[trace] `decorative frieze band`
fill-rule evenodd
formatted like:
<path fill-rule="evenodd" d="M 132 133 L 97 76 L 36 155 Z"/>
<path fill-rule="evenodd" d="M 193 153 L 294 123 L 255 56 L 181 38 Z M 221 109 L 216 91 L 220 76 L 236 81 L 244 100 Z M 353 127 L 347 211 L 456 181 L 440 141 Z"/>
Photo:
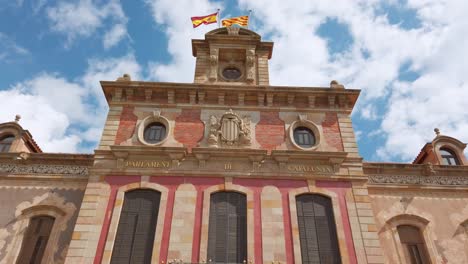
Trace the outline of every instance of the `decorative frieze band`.
<path fill-rule="evenodd" d="M 19 174 L 54 174 L 69 175 L 73 175 L 88 176 L 88 166 L 64 165 L 55 165 L 33 164 L 24 165 L 20 164 L 0 164 L 0 173 Z"/>
<path fill-rule="evenodd" d="M 460 186 L 468 186 L 468 176 L 424 176 L 414 175 L 410 176 L 398 175 L 370 175 L 369 178 L 369 183 L 374 184 L 392 184 L 415 185 L 437 185 Z"/>

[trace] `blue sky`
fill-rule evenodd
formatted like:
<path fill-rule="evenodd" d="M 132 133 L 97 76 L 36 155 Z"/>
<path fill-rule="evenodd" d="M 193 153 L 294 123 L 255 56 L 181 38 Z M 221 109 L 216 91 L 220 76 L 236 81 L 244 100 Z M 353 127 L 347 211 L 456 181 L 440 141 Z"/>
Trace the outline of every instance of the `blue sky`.
<path fill-rule="evenodd" d="M 44 151 L 63 152 L 92 152 L 100 136 L 107 109 L 99 84 L 99 80 L 114 80 L 124 73 L 131 73 L 133 80 L 191 82 L 193 77 L 194 59 L 191 54 L 190 38 L 200 38 L 217 25 L 191 27 L 190 16 L 206 15 L 220 8 L 222 17 L 245 15 L 252 9 L 251 28 L 261 34 L 264 40 L 275 41 L 275 47 L 270 65 L 271 85 L 327 86 L 334 78 L 349 88 L 362 89 L 361 96 L 352 116 L 361 154 L 367 161 L 412 161 L 424 143 L 433 139 L 435 127 L 439 127 L 442 133 L 468 142 L 468 72 L 467 68 L 468 20 L 462 10 L 468 10 L 468 4 L 463 1 L 410 0 L 370 1 L 302 1 L 258 0 L 221 1 L 157 0 L 119 1 L 68 0 L 62 1 L 37 0 L 33 1 L 22 0 L 10 1 L 3 0 L 0 6 L 0 122 L 13 120 L 15 114 L 22 114 L 21 125 L 30 130 Z"/>

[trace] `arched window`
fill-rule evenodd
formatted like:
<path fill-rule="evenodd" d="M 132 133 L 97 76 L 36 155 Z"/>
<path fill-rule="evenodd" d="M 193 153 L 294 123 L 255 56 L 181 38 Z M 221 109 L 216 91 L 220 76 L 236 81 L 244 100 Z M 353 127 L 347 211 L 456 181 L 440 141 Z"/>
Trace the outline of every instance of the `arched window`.
<path fill-rule="evenodd" d="M 337 263 L 341 263 L 340 255 L 335 224 L 331 199 L 320 195 L 310 194 L 304 194 L 296 197 L 297 214 L 299 230 L 300 245 L 301 249 L 302 263 L 306 264 Z"/>
<path fill-rule="evenodd" d="M 208 259 L 215 263 L 243 263 L 247 258 L 247 217 L 246 219 L 247 210 L 246 195 L 234 192 L 219 192 L 211 195 L 209 223 L 208 250 Z"/>
<path fill-rule="evenodd" d="M 445 165 L 460 165 L 460 163 L 455 154 L 450 150 L 445 148 L 441 148 L 440 150 L 440 154 L 442 158 L 442 164 Z"/>
<path fill-rule="evenodd" d="M 3 152 L 8 152 L 11 146 L 11 145 L 15 138 L 13 135 L 9 135 L 7 136 L 6 136 L 1 139 L 0 140 L 0 153 Z"/>
<path fill-rule="evenodd" d="M 144 139 L 146 142 L 151 144 L 160 142 L 165 138 L 166 134 L 166 128 L 163 123 L 155 122 L 150 124 L 145 128 L 144 133 Z"/>
<path fill-rule="evenodd" d="M 315 145 L 315 138 L 313 133 L 310 128 L 304 127 L 298 127 L 294 129 L 294 140 L 296 144 L 300 146 L 305 148 L 309 148 Z"/>
<path fill-rule="evenodd" d="M 421 233 L 419 228 L 409 225 L 399 225 L 397 229 L 403 248 L 405 255 L 406 260 L 410 261 L 411 264 L 423 264 L 430 263 L 426 247 Z"/>
<path fill-rule="evenodd" d="M 127 263 L 151 263 L 152 254 L 161 194 L 151 190 L 141 189 L 130 191 L 125 194 L 124 201 L 115 240 L 111 261 L 112 264 Z"/>
<path fill-rule="evenodd" d="M 55 219 L 54 217 L 48 216 L 37 216 L 32 218 L 31 219 L 29 225 L 24 236 L 22 246 L 17 263 L 41 263 L 52 229 Z"/>

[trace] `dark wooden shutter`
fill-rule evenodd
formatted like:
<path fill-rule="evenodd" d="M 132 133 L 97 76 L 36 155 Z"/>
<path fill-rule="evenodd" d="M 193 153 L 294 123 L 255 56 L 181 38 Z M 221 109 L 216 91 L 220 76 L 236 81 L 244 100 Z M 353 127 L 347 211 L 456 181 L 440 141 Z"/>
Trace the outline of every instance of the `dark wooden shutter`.
<path fill-rule="evenodd" d="M 242 194 L 234 192 L 219 192 L 211 195 L 209 226 L 208 249 L 208 259 L 212 259 L 212 263 L 241 263 L 247 259 L 247 220 L 246 216 L 247 212 L 246 200 L 246 196 Z"/>
<path fill-rule="evenodd" d="M 152 190 L 136 190 L 125 193 L 125 196 L 114 245 L 111 261 L 112 264 L 129 263 L 151 263 L 152 252 L 159 208 L 160 198 L 160 193 Z"/>
<path fill-rule="evenodd" d="M 20 264 L 40 264 L 46 248 L 55 219 L 55 218 L 48 216 L 38 216 L 32 218 L 25 234 L 23 241 L 22 247 L 17 263 Z"/>
<path fill-rule="evenodd" d="M 407 225 L 399 225 L 397 229 L 400 239 L 400 240 L 404 247 L 405 253 L 410 260 L 411 264 L 421 264 L 430 263 L 425 243 L 419 228 L 413 226 Z"/>
<path fill-rule="evenodd" d="M 326 263 L 341 263 L 335 224 L 332 205 L 330 199 L 321 195 L 307 194 L 296 196 L 296 201 L 298 221 L 302 261 L 304 264 L 308 263 L 312 264 L 319 263 L 321 264 Z"/>

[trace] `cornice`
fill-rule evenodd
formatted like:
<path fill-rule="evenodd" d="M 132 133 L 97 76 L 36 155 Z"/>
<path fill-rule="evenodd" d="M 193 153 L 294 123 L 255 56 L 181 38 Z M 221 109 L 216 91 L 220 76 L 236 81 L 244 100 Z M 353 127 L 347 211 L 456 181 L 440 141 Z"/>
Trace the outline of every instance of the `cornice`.
<path fill-rule="evenodd" d="M 93 163 L 94 159 L 94 155 L 82 154 L 41 153 L 30 153 L 23 152 L 19 153 L 0 153 L 0 176 L 4 179 L 9 179 L 18 178 L 24 179 L 26 178 L 37 179 L 75 180 L 87 179 L 89 170 Z"/>
<path fill-rule="evenodd" d="M 451 166 L 443 165 L 421 164 L 391 163 L 363 163 L 364 174 L 369 175 L 369 186 L 373 187 L 383 186 L 408 185 L 406 186 L 419 187 L 435 186 L 444 187 L 451 186 L 462 187 L 468 187 L 468 166 Z"/>
<path fill-rule="evenodd" d="M 94 154 L 77 154 L 55 153 L 38 153 L 16 152 L 17 153 L 11 152 L 13 153 L 0 153 L 0 163 L 19 164 L 25 165 L 28 164 L 38 164 L 73 165 L 92 166 L 94 159 Z"/>
<path fill-rule="evenodd" d="M 296 111 L 300 109 L 308 110 L 333 111 L 351 112 L 361 91 L 353 89 L 317 87 L 299 87 L 277 86 L 253 85 L 218 84 L 182 83 L 152 82 L 126 81 L 100 81 L 109 105 L 135 104 L 142 105 L 153 105 L 158 103 L 158 107 L 179 107 L 185 105 L 195 107 L 222 107 L 260 109 L 269 109 L 273 108 L 290 109 Z"/>
<path fill-rule="evenodd" d="M 374 186 L 383 185 L 405 185 L 421 187 L 424 186 L 453 186 L 468 187 L 468 176 L 432 176 L 410 175 L 369 175 L 369 186 L 376 185 Z"/>
<path fill-rule="evenodd" d="M 174 175 L 197 176 L 240 177 L 278 178 L 299 179 L 311 178 L 316 179 L 351 179 L 356 180 L 365 179 L 360 171 L 361 165 L 360 159 L 347 159 L 347 153 L 339 152 L 323 152 L 279 150 L 269 153 L 265 150 L 228 147 L 224 148 L 194 147 L 189 153 L 185 147 L 157 148 L 145 146 L 110 146 L 111 150 L 96 150 L 95 163 L 90 174 L 105 175 L 109 174 L 120 175 Z"/>
<path fill-rule="evenodd" d="M 367 162 L 363 162 L 363 169 L 365 174 L 372 175 L 427 175 L 438 175 L 457 176 L 461 176 L 468 175 L 468 166 L 439 165 L 425 164 L 396 163 L 387 163 Z"/>

